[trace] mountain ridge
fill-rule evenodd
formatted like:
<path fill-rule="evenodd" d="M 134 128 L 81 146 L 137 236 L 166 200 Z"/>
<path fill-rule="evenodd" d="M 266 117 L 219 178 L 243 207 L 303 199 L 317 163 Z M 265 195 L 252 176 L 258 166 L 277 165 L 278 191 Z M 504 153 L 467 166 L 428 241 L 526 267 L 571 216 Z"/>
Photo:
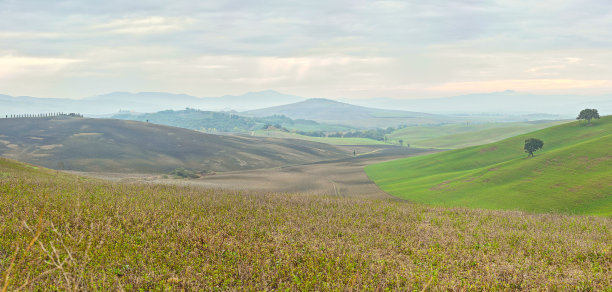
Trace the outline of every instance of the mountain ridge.
<path fill-rule="evenodd" d="M 612 113 L 612 95 L 608 94 L 598 95 L 547 95 L 533 94 L 510 90 L 497 92 L 468 94 L 455 96 L 435 98 L 404 99 L 382 98 L 374 98 L 354 100 L 353 104 L 368 106 L 374 106 L 382 108 L 401 108 L 440 114 L 480 114 L 484 113 L 495 114 L 526 115 L 533 114 L 552 114 L 557 115 L 561 118 L 572 118 L 576 109 L 589 108 L 599 108 L 601 112 Z"/>
<path fill-rule="evenodd" d="M 108 115 L 122 111 L 145 112 L 155 112 L 165 110 L 178 110 L 188 108 L 195 108 L 218 111 L 237 110 L 246 110 L 278 105 L 299 101 L 305 99 L 298 96 L 285 94 L 270 90 L 256 92 L 250 92 L 240 95 L 226 95 L 218 97 L 198 97 L 185 94 L 179 94 L 160 92 L 115 92 L 78 99 L 58 98 L 42 98 L 26 96 L 13 96 L 0 94 L 0 114 L 14 114 L 60 112 L 76 112 L 85 114 L 89 116 L 101 116 Z"/>
<path fill-rule="evenodd" d="M 387 127 L 405 124 L 439 123 L 454 121 L 458 119 L 439 115 L 416 112 L 396 110 L 390 110 L 366 107 L 323 98 L 313 98 L 300 102 L 272 107 L 242 112 L 239 114 L 258 117 L 277 115 L 283 115 L 293 119 L 310 119 L 322 123 L 364 127 Z"/>

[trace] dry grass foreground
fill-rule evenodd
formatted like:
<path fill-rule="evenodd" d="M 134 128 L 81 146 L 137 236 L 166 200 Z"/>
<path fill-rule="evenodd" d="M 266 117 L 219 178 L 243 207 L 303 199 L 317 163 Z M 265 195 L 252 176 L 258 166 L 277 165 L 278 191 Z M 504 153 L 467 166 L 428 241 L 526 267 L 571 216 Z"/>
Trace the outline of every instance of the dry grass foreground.
<path fill-rule="evenodd" d="M 137 290 L 183 289 L 188 290 L 349 290 L 438 290 L 466 288 L 472 290 L 606 290 L 612 286 L 610 218 L 533 214 L 509 211 L 494 211 L 420 206 L 396 200 L 278 194 L 255 194 L 166 185 L 116 184 L 59 173 L 0 159 L 0 285 L 9 290 Z"/>

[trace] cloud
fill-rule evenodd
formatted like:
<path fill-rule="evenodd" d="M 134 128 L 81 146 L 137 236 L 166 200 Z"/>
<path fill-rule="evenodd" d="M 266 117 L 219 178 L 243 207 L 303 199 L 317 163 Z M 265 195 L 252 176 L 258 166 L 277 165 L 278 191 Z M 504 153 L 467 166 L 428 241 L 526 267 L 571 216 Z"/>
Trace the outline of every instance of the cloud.
<path fill-rule="evenodd" d="M 20 75 L 46 75 L 53 74 L 61 70 L 67 66 L 82 61 L 77 59 L 58 58 L 29 57 L 25 56 L 3 55 L 5 56 L 0 56 L 0 79 L 7 79 L 14 78 Z"/>
<path fill-rule="evenodd" d="M 93 28 L 107 31 L 112 33 L 127 34 L 146 34 L 165 33 L 182 30 L 196 21 L 191 18 L 173 18 L 158 16 L 150 16 L 152 17 L 129 19 L 117 19 L 106 23 L 94 25 Z"/>
<path fill-rule="evenodd" d="M 299 95 L 330 97 L 365 97 L 370 96 L 415 97 L 448 95 L 466 90 L 505 89 L 504 83 L 518 88 L 565 91 L 602 90 L 610 86 L 599 81 L 612 80 L 612 8 L 605 0 L 533 1 L 529 0 L 351 1 L 260 1 L 230 0 L 224 1 L 156 0 L 134 1 L 109 0 L 104 2 L 61 0 L 56 1 L 24 0 L 20 1 L 0 1 L 0 46 L 5 53 L 0 68 L 2 78 L 18 79 L 23 86 L 3 85 L 2 89 L 18 95 L 20 90 L 48 95 L 83 96 L 119 90 L 136 91 L 171 91 L 206 96 L 266 89 L 276 89 Z M 28 87 L 28 78 L 35 79 L 38 85 Z"/>
<path fill-rule="evenodd" d="M 51 39 L 58 38 L 65 35 L 61 33 L 49 32 L 43 32 L 21 31 L 0 31 L 0 39 L 38 39 L 36 40 L 45 39 Z"/>
<path fill-rule="evenodd" d="M 534 79 L 532 80 L 494 80 L 486 81 L 464 82 L 455 82 L 447 83 L 429 88 L 431 90 L 438 91 L 470 93 L 479 92 L 494 92 L 506 90 L 511 90 L 533 92 L 540 92 L 557 91 L 571 89 L 596 88 L 600 87 L 611 88 L 612 84 L 612 80 L 581 80 L 559 79 Z"/>

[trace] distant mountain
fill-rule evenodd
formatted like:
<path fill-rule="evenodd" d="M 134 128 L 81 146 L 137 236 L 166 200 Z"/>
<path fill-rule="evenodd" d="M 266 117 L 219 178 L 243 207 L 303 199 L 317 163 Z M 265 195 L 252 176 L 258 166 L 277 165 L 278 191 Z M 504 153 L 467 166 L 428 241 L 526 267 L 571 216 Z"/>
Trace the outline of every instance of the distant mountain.
<path fill-rule="evenodd" d="M 508 90 L 509 91 L 478 94 L 473 94 L 443 98 L 421 99 L 404 99 L 380 98 L 353 100 L 351 102 L 359 105 L 375 107 L 418 111 L 442 114 L 461 114 L 468 115 L 481 114 L 498 115 L 503 114 L 507 115 L 522 116 L 530 120 L 536 119 L 567 118 L 575 117 L 582 108 L 597 108 L 602 113 L 608 114 L 612 113 L 612 95 L 591 96 L 569 95 L 540 95 L 524 93 Z"/>
<path fill-rule="evenodd" d="M 177 110 L 184 109 L 188 107 L 213 111 L 228 110 L 240 111 L 265 107 L 280 105 L 304 100 L 304 98 L 296 96 L 283 94 L 272 90 L 258 92 L 250 92 L 240 96 L 228 95 L 217 97 L 207 97 L 203 98 L 182 94 L 175 94 L 156 92 L 147 92 L 135 93 L 119 92 L 86 98 L 85 101 L 94 101 L 99 104 L 103 104 L 116 110 L 114 112 L 121 110 L 129 110 L 137 112 L 154 112 L 164 110 Z"/>
<path fill-rule="evenodd" d="M 379 109 L 359 106 L 327 99 L 318 98 L 290 104 L 272 107 L 242 112 L 243 115 L 259 117 L 278 115 L 283 115 L 295 119 L 308 119 L 323 123 L 343 125 L 358 127 L 384 127 L 395 126 L 405 124 L 426 124 L 456 121 L 458 119 L 445 116 L 417 112 Z"/>
<path fill-rule="evenodd" d="M 498 92 L 427 99 L 397 99 L 387 98 L 349 99 L 340 101 L 363 107 L 374 108 L 378 111 L 385 110 L 410 112 L 414 114 L 427 113 L 442 115 L 465 116 L 471 120 L 490 121 L 514 121 L 574 118 L 582 108 L 596 108 L 603 114 L 612 114 L 612 95 L 590 96 L 568 95 L 539 95 L 510 91 Z M 251 111 L 306 101 L 303 97 L 268 90 L 259 92 L 252 92 L 237 96 L 229 95 L 218 97 L 199 97 L 187 95 L 158 92 L 143 92 L 137 93 L 117 92 L 80 99 L 50 98 L 41 98 L 22 96 L 16 97 L 0 94 L 0 115 L 41 113 L 46 112 L 77 112 L 93 117 L 108 117 L 121 110 L 139 113 L 148 113 L 166 110 L 181 110 L 187 108 L 193 108 L 210 111 Z M 299 118 L 312 119 L 308 116 L 304 115 Z M 325 118 L 318 121 L 328 121 L 333 119 Z M 358 113 L 364 111 L 355 109 Z M 280 112 L 268 110 L 277 114 Z"/>
<path fill-rule="evenodd" d="M 305 99 L 297 96 L 270 91 L 253 92 L 238 96 L 209 97 L 205 98 L 197 97 L 184 94 L 175 94 L 159 92 L 143 92 L 139 93 L 117 92 L 80 99 L 48 98 L 40 98 L 23 96 L 15 97 L 0 94 L 0 115 L 41 113 L 54 112 L 75 112 L 84 114 L 88 116 L 104 116 L 121 111 L 146 112 L 155 112 L 165 110 L 178 110 L 188 108 L 194 108 L 206 110 L 227 110 L 241 111 L 296 102 Z"/>
<path fill-rule="evenodd" d="M 0 95 L 0 114 L 3 118 L 5 115 L 16 114 L 49 113 L 50 112 L 69 112 L 73 109 L 84 109 L 82 104 L 81 106 L 77 100 L 54 98 L 39 98 L 23 96 L 16 97 L 5 95 Z"/>
<path fill-rule="evenodd" d="M 0 123 L 0 155 L 10 158 L 51 168 L 84 171 L 158 173 L 165 173 L 180 167 L 203 171 L 228 171 L 275 167 L 285 165 L 306 163 L 347 157 L 350 153 L 332 145 L 300 140 L 253 137 L 213 135 L 185 129 L 140 122 L 109 119 L 67 118 L 21 118 L 7 119 L 1 118 Z"/>

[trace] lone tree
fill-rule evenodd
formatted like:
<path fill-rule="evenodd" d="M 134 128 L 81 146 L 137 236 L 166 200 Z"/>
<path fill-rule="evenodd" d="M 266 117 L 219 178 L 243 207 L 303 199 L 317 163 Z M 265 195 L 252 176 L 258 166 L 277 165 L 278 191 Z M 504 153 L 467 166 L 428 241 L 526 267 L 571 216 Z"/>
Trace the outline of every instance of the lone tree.
<path fill-rule="evenodd" d="M 532 157 L 535 155 L 532 153 L 542 148 L 544 144 L 542 140 L 534 138 L 530 138 L 530 139 L 525 140 L 524 150 L 528 153 L 528 157 Z"/>
<path fill-rule="evenodd" d="M 585 109 L 581 111 L 576 119 L 579 120 L 587 120 L 590 125 L 591 120 L 594 119 L 600 119 L 597 109 Z"/>

